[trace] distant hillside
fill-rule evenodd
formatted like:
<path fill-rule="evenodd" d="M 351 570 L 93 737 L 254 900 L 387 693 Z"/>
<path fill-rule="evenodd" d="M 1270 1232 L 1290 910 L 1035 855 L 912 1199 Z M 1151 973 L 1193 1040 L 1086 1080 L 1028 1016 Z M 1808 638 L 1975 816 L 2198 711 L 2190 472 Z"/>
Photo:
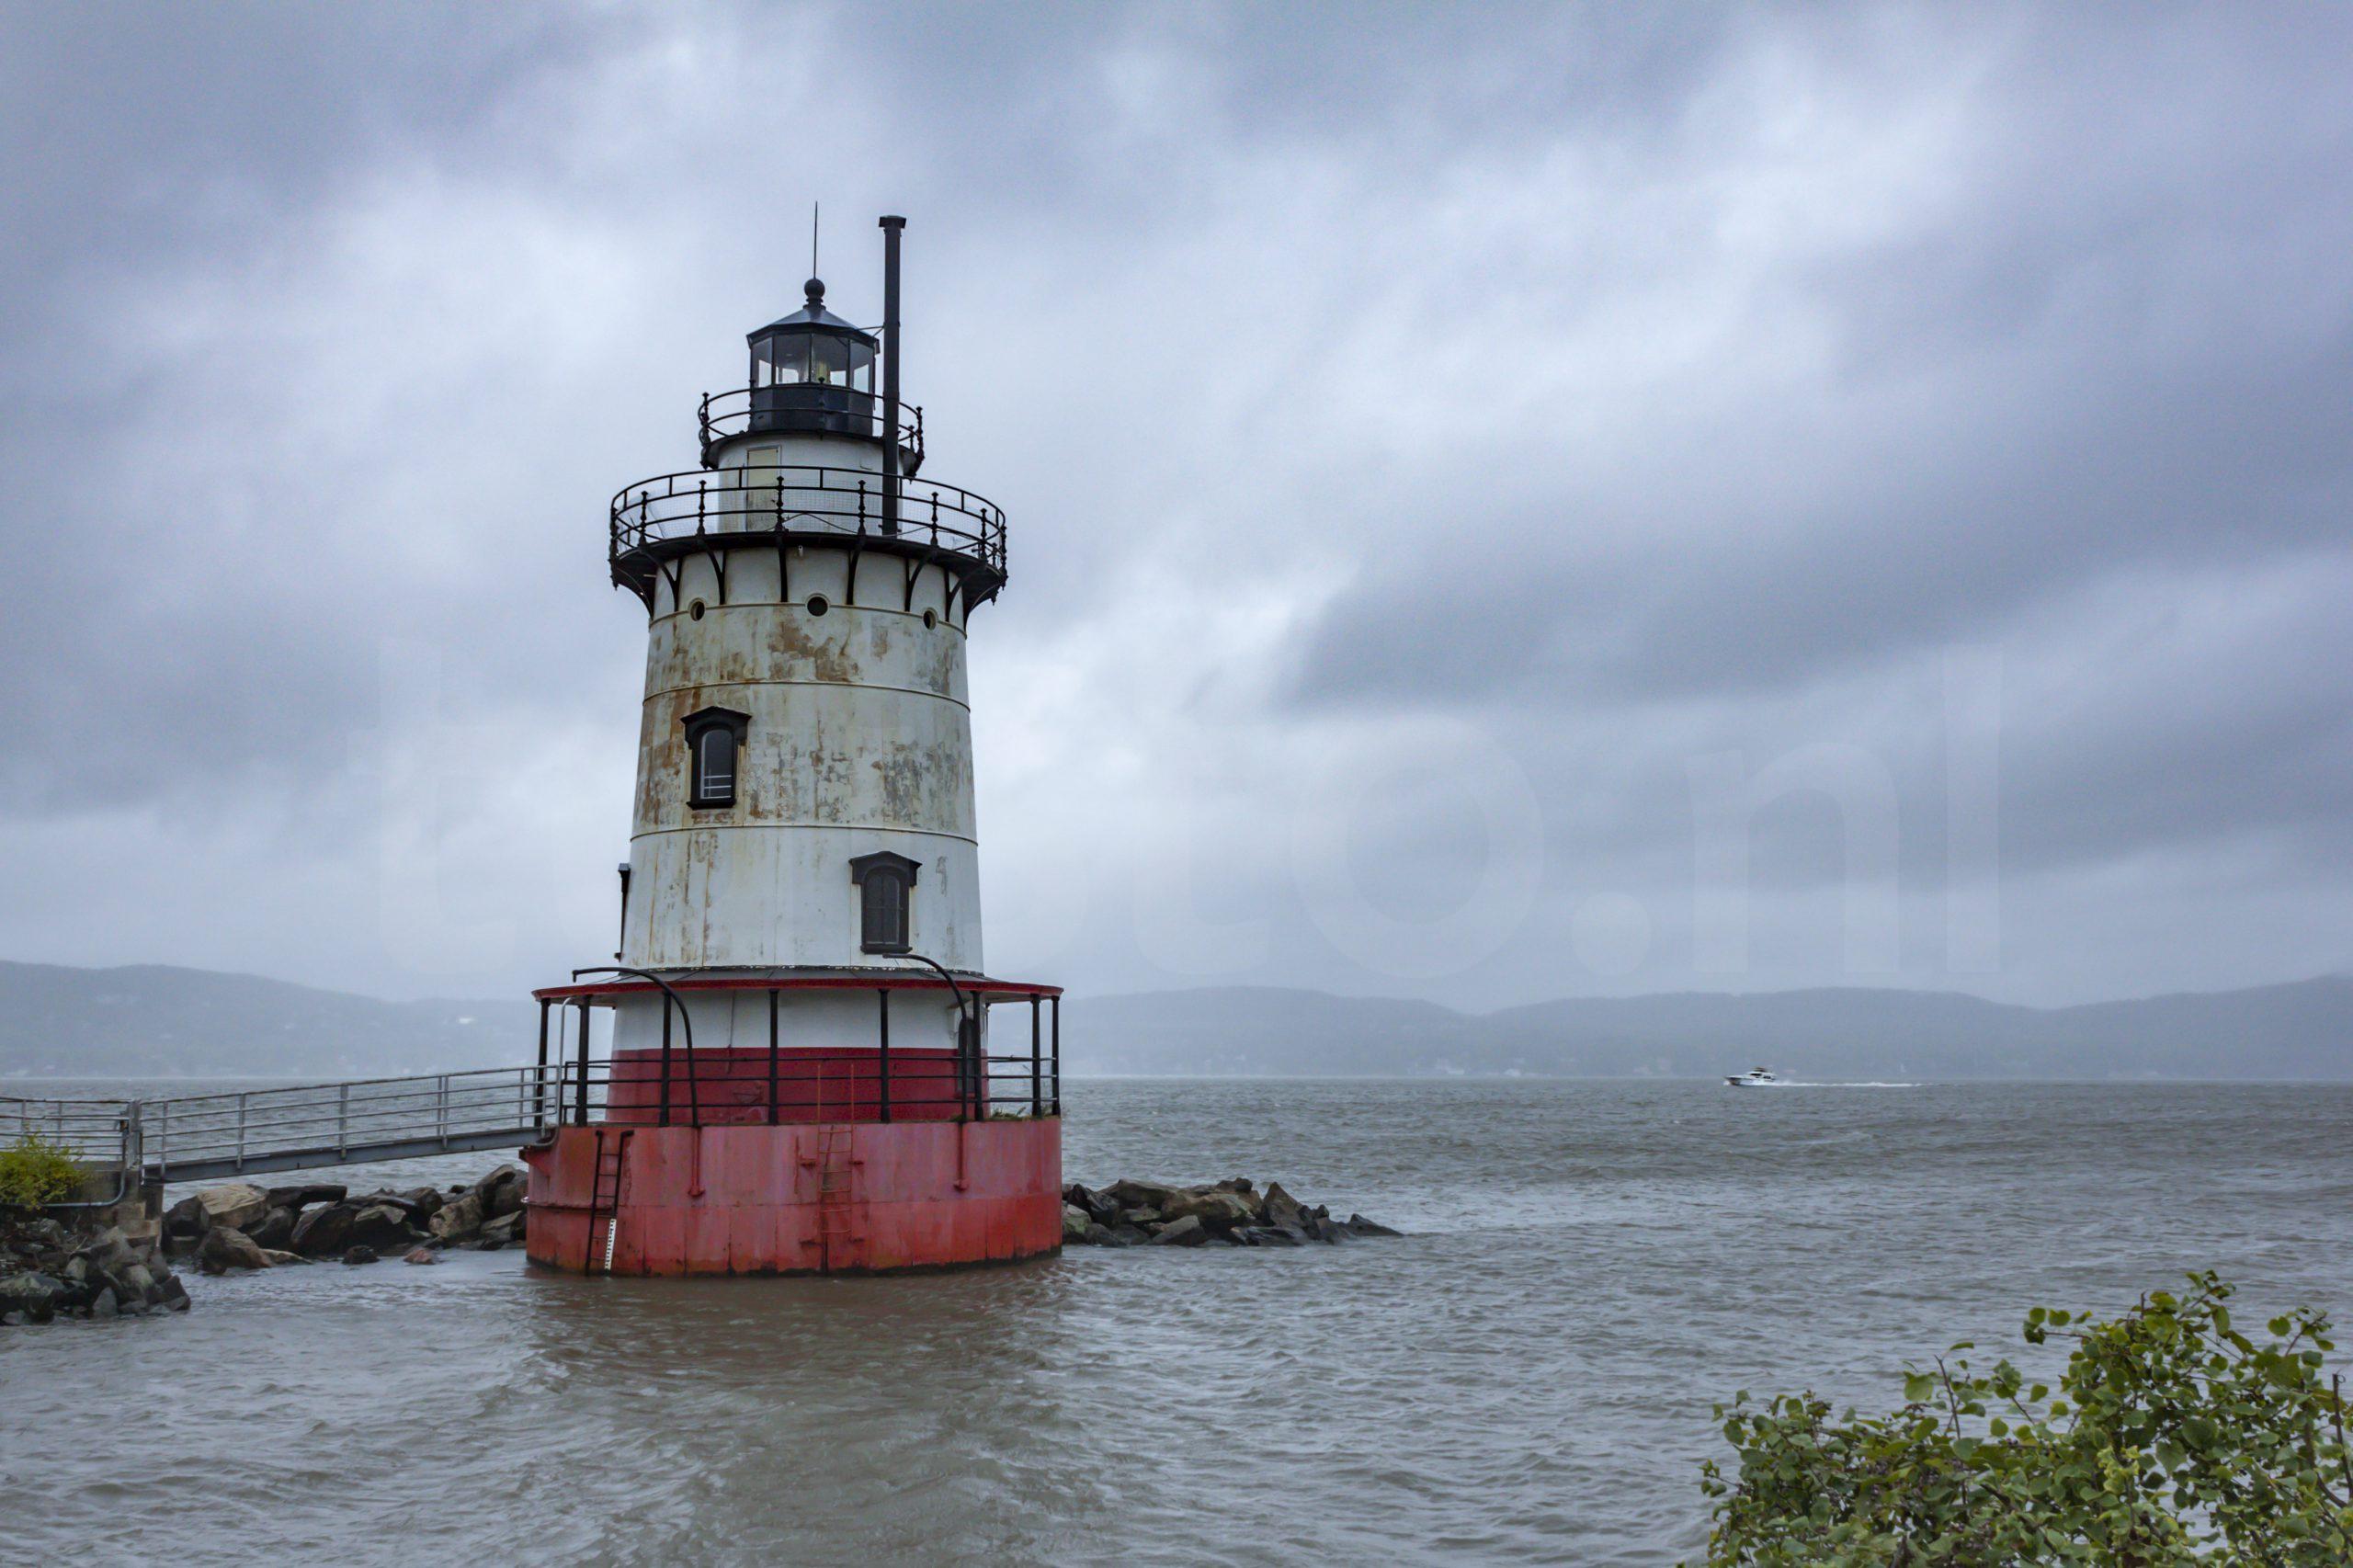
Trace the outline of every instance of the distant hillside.
<path fill-rule="evenodd" d="M 1786 1075 L 1869 1079 L 2089 1079 L 2140 1078 L 2353 1081 L 2353 977 L 2326 977 L 2290 984 L 2054 1009 L 2024 1008 L 1949 993 L 1834 988 L 1745 995 L 1694 993 L 1554 1001 L 1477 1017 L 1416 1002 L 1351 999 L 1305 992 L 1231 987 L 1073 1000 L 1065 1006 L 1064 1041 L 1071 1073 L 1335 1074 L 1520 1074 L 1551 1076 L 1711 1076 L 1768 1063 Z"/>
<path fill-rule="evenodd" d="M 381 1075 L 526 1062 L 535 1047 L 536 1007 L 526 999 L 485 1003 L 390 1002 L 251 976 L 162 966 L 133 966 L 101 970 L 0 962 L 0 1081 L 9 1077 L 347 1076 Z"/>
<path fill-rule="evenodd" d="M 1833 988 L 1744 995 L 1697 993 L 1562 1000 L 1474 1016 L 1415 1000 L 1347 997 L 1281 988 L 1211 988 L 1068 1000 L 1063 1025 L 1070 1074 L 1715 1076 L 1763 1062 L 1790 1076 L 1859 1079 L 2203 1079 L 2353 1082 L 2353 978 L 2327 977 L 2291 984 L 2052 1009 L 2017 1007 L 1949 993 Z M 94 970 L 0 962 L 0 1076 L 340 1076 L 400 1074 L 525 1062 L 533 1049 L 535 1009 L 529 1000 L 389 1002 L 255 977 L 157 966 Z"/>

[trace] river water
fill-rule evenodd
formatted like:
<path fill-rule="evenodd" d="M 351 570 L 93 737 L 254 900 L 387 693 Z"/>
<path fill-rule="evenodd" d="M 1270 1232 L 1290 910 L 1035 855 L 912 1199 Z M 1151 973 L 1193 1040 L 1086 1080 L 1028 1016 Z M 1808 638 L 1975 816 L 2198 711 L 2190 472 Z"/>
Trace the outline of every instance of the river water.
<path fill-rule="evenodd" d="M 2239 1280 L 2246 1322 L 2298 1301 L 2353 1310 L 2353 1088 L 2006 1085 L 1735 1091 L 1702 1083 L 1074 1081 L 1066 1087 L 1070 1178 L 1254 1176 L 1413 1232 L 1406 1239 L 1294 1250 L 1082 1250 L 1022 1267 L 912 1278 L 668 1282 L 567 1278 L 528 1268 L 518 1253 L 448 1255 L 440 1267 L 299 1267 L 216 1280 L 188 1277 L 195 1310 L 173 1319 L 0 1330 L 0 1558 L 190 1562 L 1677 1562 L 1705 1542 L 1699 1463 L 1722 1449 L 1710 1404 L 1741 1388 L 1896 1403 L 1902 1361 L 1971 1337 L 1991 1357 L 2031 1303 L 2113 1310 L 2202 1266 Z M 469 1180 L 494 1161 L 484 1154 L 368 1168 L 355 1183 Z"/>

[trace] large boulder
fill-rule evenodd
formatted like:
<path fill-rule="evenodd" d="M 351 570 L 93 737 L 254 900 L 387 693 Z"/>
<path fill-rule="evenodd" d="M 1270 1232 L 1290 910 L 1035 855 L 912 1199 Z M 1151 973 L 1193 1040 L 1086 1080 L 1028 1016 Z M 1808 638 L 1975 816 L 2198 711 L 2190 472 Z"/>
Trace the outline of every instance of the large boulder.
<path fill-rule="evenodd" d="M 480 1230 L 480 1240 L 484 1248 L 491 1250 L 522 1241 L 526 1233 L 526 1211 L 520 1210 L 484 1221 Z"/>
<path fill-rule="evenodd" d="M 161 1228 L 167 1244 L 183 1241 L 191 1244 L 199 1240 L 208 1224 L 204 1207 L 198 1196 L 190 1195 L 171 1206 L 164 1215 Z"/>
<path fill-rule="evenodd" d="M 290 1249 L 309 1257 L 339 1254 L 349 1243 L 347 1239 L 358 1209 L 347 1202 L 336 1201 L 310 1209 L 300 1216 L 290 1237 Z"/>
<path fill-rule="evenodd" d="M 403 1250 L 424 1235 L 410 1224 L 411 1210 L 404 1205 L 388 1201 L 374 1201 L 356 1210 L 347 1235 L 347 1245 L 362 1244 L 382 1251 Z"/>
<path fill-rule="evenodd" d="M 461 1196 L 448 1201 L 430 1218 L 429 1228 L 432 1235 L 446 1243 L 454 1244 L 473 1239 L 480 1232 L 484 1218 L 480 1196 L 469 1190 Z"/>
<path fill-rule="evenodd" d="M 1210 1233 L 1198 1217 L 1188 1215 L 1166 1225 L 1150 1238 L 1150 1245 L 1197 1246 L 1208 1242 Z"/>
<path fill-rule="evenodd" d="M 43 1216 L 17 1220 L 15 1228 L 20 1239 L 19 1246 L 28 1245 L 35 1251 L 61 1251 L 66 1248 L 69 1238 L 64 1226 L 54 1218 Z"/>
<path fill-rule="evenodd" d="M 1163 1213 L 1173 1221 L 1192 1217 L 1212 1231 L 1222 1232 L 1255 1222 L 1260 1217 L 1246 1195 L 1220 1187 L 1186 1191 L 1163 1207 Z"/>
<path fill-rule="evenodd" d="M 0 1277 L 0 1312 L 21 1312 L 26 1322 L 41 1324 L 52 1320 L 60 1298 L 67 1293 L 64 1282 L 36 1271 L 27 1271 Z"/>
<path fill-rule="evenodd" d="M 425 1237 L 409 1223 L 410 1210 L 405 1204 L 371 1198 L 364 1201 L 345 1200 L 311 1209 L 296 1223 L 290 1238 L 291 1250 L 311 1257 L 335 1256 L 361 1245 L 381 1251 L 403 1250 Z"/>
<path fill-rule="evenodd" d="M 246 1233 L 263 1249 L 284 1249 L 290 1246 L 296 1222 L 296 1210 L 292 1208 L 281 1205 L 272 1207 L 261 1220 L 246 1230 Z"/>
<path fill-rule="evenodd" d="M 1087 1242 L 1089 1229 L 1098 1229 L 1085 1208 L 1066 1202 L 1063 1207 L 1063 1239 L 1065 1244 Z"/>
<path fill-rule="evenodd" d="M 269 1188 L 267 1195 L 270 1207 L 289 1209 L 298 1212 L 313 1204 L 339 1202 L 347 1196 L 347 1188 L 344 1184 L 324 1183 L 305 1183 Z"/>
<path fill-rule="evenodd" d="M 272 1206 L 267 1190 L 249 1183 L 234 1182 L 201 1188 L 194 1196 L 204 1219 L 204 1228 L 222 1227 L 245 1231 L 264 1218 Z"/>
<path fill-rule="evenodd" d="M 1095 1222 L 1107 1226 L 1117 1222 L 1122 1207 L 1119 1200 L 1107 1192 L 1099 1192 L 1074 1182 L 1063 1188 L 1064 1204 L 1081 1209 Z"/>
<path fill-rule="evenodd" d="M 524 1205 L 527 1176 L 522 1167 L 512 1163 L 499 1166 L 475 1183 L 471 1192 L 481 1199 L 483 1215 L 486 1221 L 518 1211 Z"/>
<path fill-rule="evenodd" d="M 1168 1204 L 1188 1195 L 1188 1189 L 1156 1183 L 1124 1179 L 1114 1183 L 1105 1190 L 1107 1196 L 1117 1201 L 1121 1210 L 1147 1210 L 1156 1212 L 1165 1210 Z"/>
<path fill-rule="evenodd" d="M 1297 1240 L 1305 1240 L 1309 1233 L 1306 1211 L 1279 1183 L 1269 1183 L 1262 1200 L 1262 1218 L 1266 1225 Z"/>
<path fill-rule="evenodd" d="M 272 1266 L 263 1249 L 243 1232 L 227 1226 L 215 1226 L 206 1233 L 198 1252 L 200 1271 L 209 1275 L 225 1274 L 233 1268 L 265 1269 Z"/>
<path fill-rule="evenodd" d="M 77 1248 L 74 1255 L 93 1267 L 111 1270 L 122 1268 L 142 1260 L 141 1251 L 131 1244 L 124 1231 L 119 1226 L 110 1225 L 101 1230 Z"/>
<path fill-rule="evenodd" d="M 427 1225 L 448 1201 L 445 1197 L 438 1188 L 428 1186 L 406 1190 L 398 1195 L 406 1204 L 413 1223 Z"/>

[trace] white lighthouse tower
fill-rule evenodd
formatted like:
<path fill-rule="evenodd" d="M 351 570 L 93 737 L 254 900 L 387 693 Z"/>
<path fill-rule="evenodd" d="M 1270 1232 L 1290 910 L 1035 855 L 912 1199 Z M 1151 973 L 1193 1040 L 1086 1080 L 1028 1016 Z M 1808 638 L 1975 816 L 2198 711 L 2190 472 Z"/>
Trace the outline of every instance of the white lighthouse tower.
<path fill-rule="evenodd" d="M 883 325 L 869 332 L 833 312 L 814 278 L 801 308 L 751 332 L 745 384 L 702 400 L 699 468 L 627 485 L 610 507 L 609 571 L 648 610 L 648 646 L 619 961 L 539 994 L 544 1005 L 612 1008 L 610 1057 L 572 1062 L 572 1125 L 534 1165 L 534 1202 L 579 1222 L 532 1228 L 534 1256 L 567 1266 L 660 1273 L 885 1267 L 1022 1256 L 1060 1244 L 1057 989 L 990 980 L 983 966 L 966 646 L 973 614 L 1006 585 L 1005 517 L 972 493 L 923 478 L 922 415 L 898 396 L 899 218 L 885 216 Z M 1017 1051 L 992 1054 L 988 1013 L 1011 1003 L 1025 1016 Z"/>

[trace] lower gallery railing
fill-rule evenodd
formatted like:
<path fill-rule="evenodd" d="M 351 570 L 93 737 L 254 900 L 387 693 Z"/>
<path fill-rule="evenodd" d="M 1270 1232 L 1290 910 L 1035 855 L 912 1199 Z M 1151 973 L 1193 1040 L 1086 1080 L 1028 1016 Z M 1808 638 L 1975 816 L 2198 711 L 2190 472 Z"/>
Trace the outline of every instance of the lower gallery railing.
<path fill-rule="evenodd" d="M 657 981 L 629 978 L 540 990 L 540 1065 L 565 1060 L 564 1029 L 551 1028 L 555 1008 L 568 1006 L 578 1011 L 577 1039 L 589 1039 L 589 1008 L 628 996 L 662 995 L 662 1036 L 659 1049 L 619 1053 L 605 1065 L 603 1114 L 596 1119 L 636 1125 L 703 1124 L 714 1111 L 723 1122 L 807 1120 L 830 1108 L 841 1109 L 841 1119 L 965 1119 L 1060 1116 L 1059 988 L 977 980 L 957 984 L 917 974 L 872 978 L 827 977 Z M 874 1049 L 797 1050 L 783 1036 L 780 1002 L 783 994 L 816 990 L 872 992 L 876 1000 Z M 767 1047 L 695 1050 L 681 991 L 764 992 L 767 1002 Z M 955 1048 L 893 1048 L 891 1034 L 893 993 L 953 991 L 961 1021 Z M 989 1053 L 983 1049 L 980 1010 L 1026 1005 L 1029 1028 L 1028 1052 Z M 597 1073 L 584 1049 L 560 1076 L 569 1097 L 558 1119 L 585 1123 Z M 703 1104 L 707 1085 L 714 1103 Z"/>

